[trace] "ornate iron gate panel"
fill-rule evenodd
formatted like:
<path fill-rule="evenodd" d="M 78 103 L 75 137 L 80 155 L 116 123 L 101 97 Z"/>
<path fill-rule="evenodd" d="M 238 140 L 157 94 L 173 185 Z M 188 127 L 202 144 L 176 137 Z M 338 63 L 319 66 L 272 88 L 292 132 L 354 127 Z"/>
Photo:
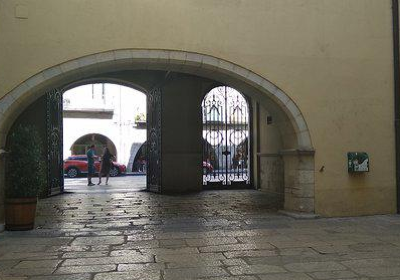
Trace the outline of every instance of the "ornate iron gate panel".
<path fill-rule="evenodd" d="M 63 157 L 63 95 L 61 90 L 54 89 L 46 93 L 46 115 L 47 137 L 47 176 L 49 188 L 49 195 L 54 195 L 63 192 L 64 186 Z"/>
<path fill-rule="evenodd" d="M 239 183 L 248 185 L 250 184 L 249 161 L 249 107 L 247 101 L 241 93 L 232 88 L 224 86 L 220 86 L 211 90 L 203 99 L 202 108 L 203 134 L 203 185 L 214 184 L 230 185 Z"/>
<path fill-rule="evenodd" d="M 154 192 L 161 192 L 162 174 L 162 137 L 161 133 L 162 121 L 162 95 L 161 88 L 157 87 L 150 91 L 148 95 L 147 108 L 147 177 L 147 190 Z"/>

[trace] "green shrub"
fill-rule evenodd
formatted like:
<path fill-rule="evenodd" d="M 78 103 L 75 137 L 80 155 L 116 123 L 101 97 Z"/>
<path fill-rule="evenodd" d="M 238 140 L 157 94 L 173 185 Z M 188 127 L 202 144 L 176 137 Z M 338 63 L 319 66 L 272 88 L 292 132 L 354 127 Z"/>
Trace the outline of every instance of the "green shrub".
<path fill-rule="evenodd" d="M 7 154 L 6 163 L 6 188 L 5 193 L 7 198 L 16 198 L 35 197 L 46 188 L 47 179 L 46 178 L 46 169 L 45 162 L 43 158 L 42 147 L 42 141 L 39 134 L 33 125 L 20 125 L 12 131 L 8 140 L 8 146 L 9 154 Z"/>

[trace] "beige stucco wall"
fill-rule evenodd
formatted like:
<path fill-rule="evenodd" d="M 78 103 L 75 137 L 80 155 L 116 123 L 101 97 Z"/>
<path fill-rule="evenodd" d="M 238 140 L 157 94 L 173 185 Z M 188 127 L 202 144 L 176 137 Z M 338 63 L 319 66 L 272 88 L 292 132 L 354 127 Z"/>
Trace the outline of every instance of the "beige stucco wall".
<path fill-rule="evenodd" d="M 130 48 L 183 50 L 207 54 L 233 62 L 268 79 L 291 97 L 303 114 L 310 131 L 315 154 L 315 193 L 316 213 L 329 216 L 395 213 L 395 183 L 391 20 L 391 0 L 147 0 L 40 0 L 36 1 L 18 0 L 0 0 L 0 97 L 31 76 L 49 67 L 81 56 L 113 49 Z M 371 156 L 371 173 L 356 176 L 348 176 L 346 156 L 347 151 L 367 151 Z M 324 171 L 318 172 L 323 165 Z"/>

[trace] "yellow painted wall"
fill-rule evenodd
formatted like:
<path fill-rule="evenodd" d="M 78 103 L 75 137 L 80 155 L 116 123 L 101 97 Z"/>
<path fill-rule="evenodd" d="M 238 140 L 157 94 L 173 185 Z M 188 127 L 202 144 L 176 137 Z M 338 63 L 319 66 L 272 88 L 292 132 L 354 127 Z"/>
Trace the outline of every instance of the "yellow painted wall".
<path fill-rule="evenodd" d="M 391 0 L 112 0 L 0 0 L 0 97 L 28 78 L 44 69 L 68 60 L 90 54 L 114 49 L 131 48 L 170 49 L 196 52 L 210 55 L 230 61 L 253 71 L 268 79 L 289 95 L 301 110 L 308 124 L 315 150 L 316 182 L 316 213 L 330 216 L 393 213 L 395 209 L 395 182 L 393 104 Z M 371 172 L 360 176 L 348 176 L 346 156 L 347 151 L 367 151 L 371 156 Z M 324 165 L 324 172 L 317 172 Z"/>

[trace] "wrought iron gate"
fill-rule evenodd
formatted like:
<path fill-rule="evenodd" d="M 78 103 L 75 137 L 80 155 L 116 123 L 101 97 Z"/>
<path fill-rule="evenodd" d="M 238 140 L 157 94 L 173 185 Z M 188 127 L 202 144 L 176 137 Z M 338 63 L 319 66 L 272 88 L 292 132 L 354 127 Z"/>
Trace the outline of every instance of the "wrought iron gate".
<path fill-rule="evenodd" d="M 161 135 L 162 119 L 162 95 L 161 88 L 157 87 L 150 91 L 148 95 L 147 108 L 147 177 L 147 190 L 154 192 L 161 192 L 162 174 L 162 151 L 161 147 L 162 141 Z"/>
<path fill-rule="evenodd" d="M 213 89 L 204 97 L 202 105 L 203 137 L 203 185 L 215 184 L 230 185 L 239 183 L 250 185 L 249 160 L 249 107 L 247 101 L 241 93 L 232 88 L 224 86 L 220 86 Z"/>
<path fill-rule="evenodd" d="M 49 195 L 54 195 L 63 192 L 64 186 L 63 157 L 63 95 L 61 90 L 54 89 L 46 93 L 46 115 L 47 137 L 47 176 L 49 187 Z"/>

